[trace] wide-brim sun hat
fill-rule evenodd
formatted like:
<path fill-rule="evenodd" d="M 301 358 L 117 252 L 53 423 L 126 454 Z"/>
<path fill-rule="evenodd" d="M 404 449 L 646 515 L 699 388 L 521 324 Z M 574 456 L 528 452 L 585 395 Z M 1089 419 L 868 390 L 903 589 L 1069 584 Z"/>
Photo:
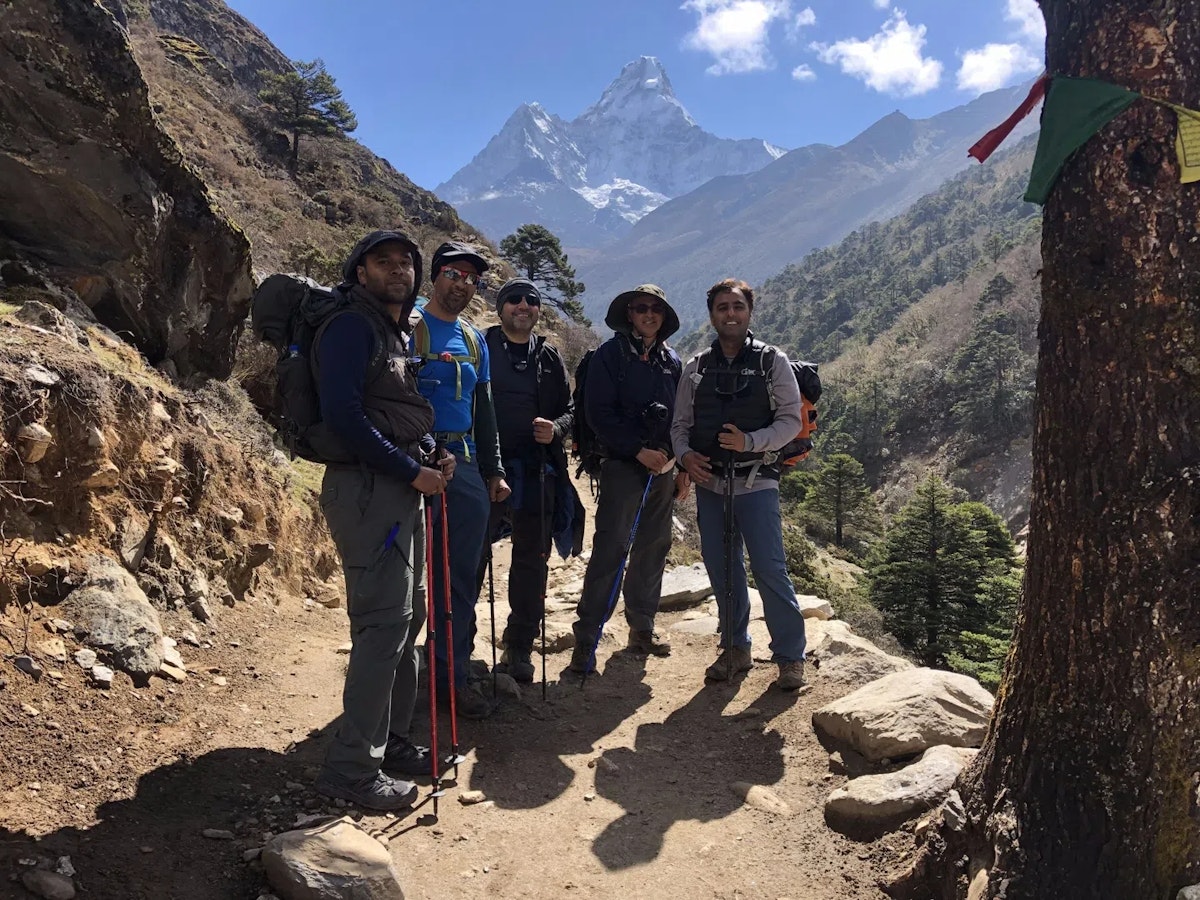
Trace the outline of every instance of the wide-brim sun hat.
<path fill-rule="evenodd" d="M 664 321 L 658 335 L 658 340 L 664 340 L 679 330 L 680 322 L 678 315 L 668 301 L 664 290 L 656 284 L 646 283 L 617 295 L 611 302 L 605 318 L 606 325 L 614 331 L 623 332 L 629 330 L 630 325 L 626 313 L 630 302 L 640 297 L 661 301 L 665 308 Z"/>

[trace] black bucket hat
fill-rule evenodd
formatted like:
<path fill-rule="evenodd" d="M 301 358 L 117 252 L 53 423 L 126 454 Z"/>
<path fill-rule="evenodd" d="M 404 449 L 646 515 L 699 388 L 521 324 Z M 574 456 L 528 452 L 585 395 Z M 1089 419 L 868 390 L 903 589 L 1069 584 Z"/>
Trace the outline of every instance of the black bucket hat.
<path fill-rule="evenodd" d="M 678 315 L 668 302 L 664 289 L 654 284 L 646 283 L 618 295 L 611 303 L 605 318 L 605 324 L 615 332 L 629 333 L 631 326 L 625 313 L 631 302 L 642 296 L 662 302 L 666 309 L 663 324 L 657 337 L 658 342 L 664 341 L 679 330 L 680 322 Z"/>
<path fill-rule="evenodd" d="M 395 230 L 378 230 L 369 233 L 357 242 L 346 259 L 342 269 L 343 283 L 350 285 L 357 284 L 357 268 L 365 255 L 378 245 L 390 241 L 396 241 L 406 246 L 412 257 L 414 265 L 414 281 L 412 293 L 406 304 L 410 308 L 415 302 L 423 276 L 422 260 L 419 248 L 415 241 L 402 232 Z"/>
<path fill-rule="evenodd" d="M 473 246 L 459 241 L 449 241 L 441 244 L 434 253 L 432 259 L 430 277 L 431 281 L 436 280 L 441 269 L 445 264 L 455 259 L 465 259 L 474 265 L 481 276 L 488 270 L 489 266 L 487 262 Z"/>
<path fill-rule="evenodd" d="M 536 297 L 540 302 L 542 297 L 538 288 L 531 280 L 521 277 L 515 277 L 504 283 L 496 294 L 495 303 L 496 312 L 499 312 L 508 298 L 515 296 Z"/>

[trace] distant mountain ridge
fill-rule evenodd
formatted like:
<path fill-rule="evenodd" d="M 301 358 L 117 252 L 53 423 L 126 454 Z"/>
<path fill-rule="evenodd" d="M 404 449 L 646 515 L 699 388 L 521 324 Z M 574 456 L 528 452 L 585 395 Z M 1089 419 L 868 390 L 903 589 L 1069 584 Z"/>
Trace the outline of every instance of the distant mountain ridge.
<path fill-rule="evenodd" d="M 546 225 L 569 246 L 596 247 L 627 231 L 633 223 L 669 199 L 688 193 L 712 178 L 754 171 L 782 156 L 785 151 L 762 140 L 718 138 L 699 126 L 675 95 L 663 66 L 655 57 L 645 56 L 626 65 L 595 103 L 569 123 L 535 103 L 522 104 L 481 152 L 434 192 L 497 241 L 527 221 Z"/>
<path fill-rule="evenodd" d="M 1027 84 L 985 94 L 969 103 L 920 121 L 894 111 L 842 146 L 815 144 L 796 149 L 752 173 L 715 178 L 688 194 L 669 200 L 639 220 L 628 233 L 597 252 L 575 251 L 571 257 L 588 289 L 584 299 L 590 315 L 602 310 L 613 295 L 642 279 L 661 284 L 687 325 L 702 319 L 704 291 L 714 282 L 731 274 L 756 284 L 817 248 L 829 246 L 867 223 L 891 218 L 968 166 L 967 147 L 1009 114 L 1026 94 Z M 1010 142 L 1037 130 L 1037 118 L 1032 116 L 1019 125 Z"/>

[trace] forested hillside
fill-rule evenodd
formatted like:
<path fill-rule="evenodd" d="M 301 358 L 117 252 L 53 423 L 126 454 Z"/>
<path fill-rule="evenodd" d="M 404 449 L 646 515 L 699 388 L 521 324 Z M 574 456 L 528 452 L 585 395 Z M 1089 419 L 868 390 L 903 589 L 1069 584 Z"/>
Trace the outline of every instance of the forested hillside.
<path fill-rule="evenodd" d="M 864 464 L 870 485 L 882 490 L 883 500 L 901 502 L 930 466 L 1001 513 L 1016 531 L 1025 522 L 1037 319 L 1040 211 L 1022 200 L 1036 139 L 1031 136 L 1008 152 L 965 172 L 890 221 L 870 224 L 836 245 L 815 252 L 766 282 L 757 294 L 754 316 L 755 335 L 786 348 L 790 354 L 819 362 L 826 391 L 821 403 L 821 427 L 815 457 L 845 451 Z M 692 351 L 710 337 L 706 328 L 680 342 L 684 351 Z"/>

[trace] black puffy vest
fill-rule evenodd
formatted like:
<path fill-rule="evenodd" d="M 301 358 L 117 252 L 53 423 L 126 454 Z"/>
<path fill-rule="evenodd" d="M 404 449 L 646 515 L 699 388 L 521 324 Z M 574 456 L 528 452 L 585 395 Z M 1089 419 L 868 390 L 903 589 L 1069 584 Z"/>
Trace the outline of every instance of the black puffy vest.
<path fill-rule="evenodd" d="M 714 465 L 721 466 L 727 461 L 727 451 L 721 450 L 717 439 L 725 423 L 732 423 L 746 433 L 769 426 L 774 416 L 765 366 L 774 362 L 767 358 L 768 346 L 750 337 L 734 361 L 727 361 L 717 341 L 700 355 L 697 364 L 698 381 L 694 398 L 694 423 L 689 435 L 689 446 L 712 460 Z M 762 452 L 743 452 L 734 454 L 735 463 L 763 459 Z"/>

